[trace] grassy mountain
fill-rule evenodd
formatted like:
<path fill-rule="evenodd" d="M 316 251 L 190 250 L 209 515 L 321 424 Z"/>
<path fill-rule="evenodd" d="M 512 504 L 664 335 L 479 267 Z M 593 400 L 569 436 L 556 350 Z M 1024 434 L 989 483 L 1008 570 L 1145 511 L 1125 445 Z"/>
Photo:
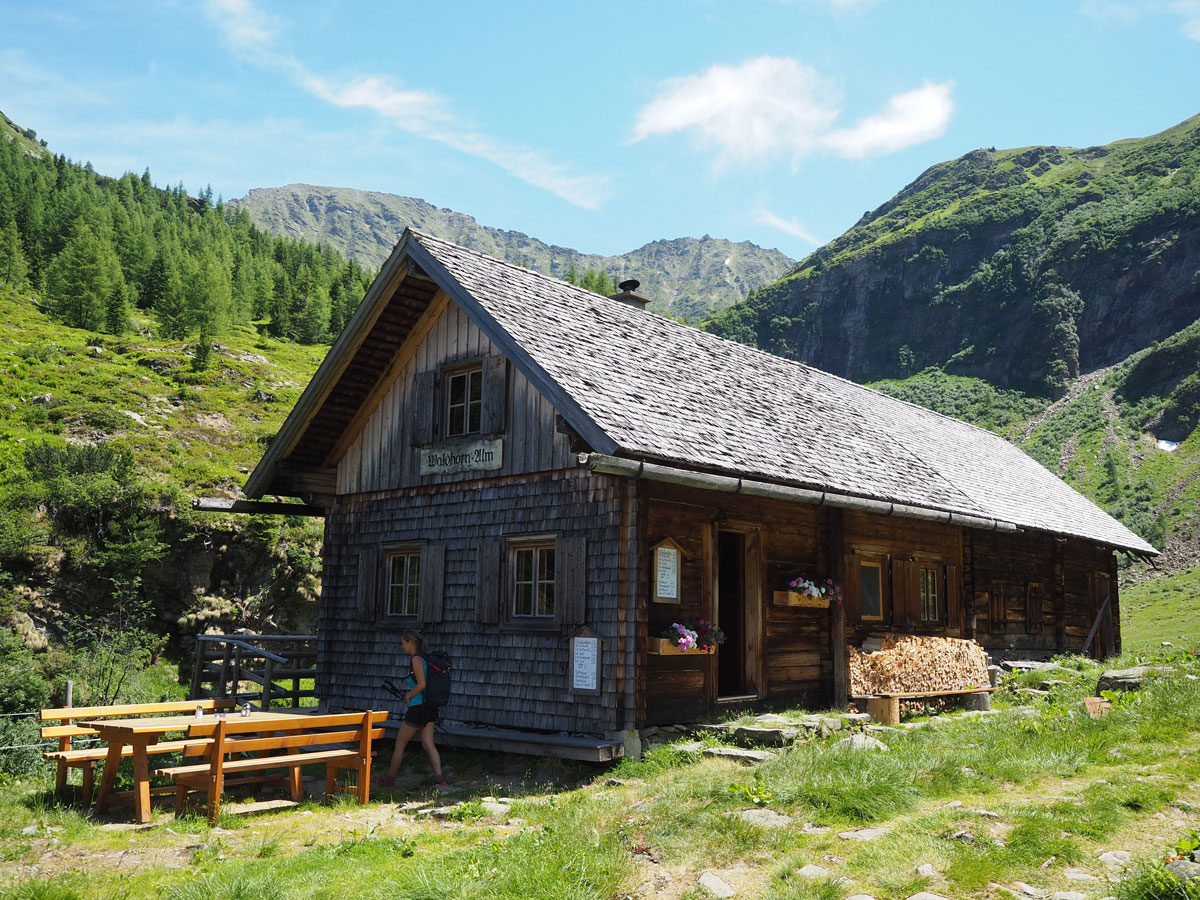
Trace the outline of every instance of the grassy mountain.
<path fill-rule="evenodd" d="M 1006 150 L 982 149 L 933 167 L 837 239 L 810 255 L 778 282 L 713 319 L 713 331 L 860 381 L 901 377 L 931 366 L 1047 397 L 1059 396 L 1074 377 L 1115 363 L 1188 327 L 1200 314 L 1200 121 L 1199 115 L 1157 135 L 1081 149 L 1047 146 Z"/>
<path fill-rule="evenodd" d="M 323 242 L 371 267 L 378 267 L 388 255 L 404 227 L 410 224 L 436 236 L 555 277 L 564 277 L 573 265 L 577 271 L 605 270 L 617 280 L 636 278 L 643 282 L 640 292 L 652 298 L 652 310 L 691 321 L 746 298 L 753 289 L 774 282 L 795 262 L 777 250 L 764 249 L 748 242 L 735 242 L 709 237 L 659 240 L 620 256 L 602 256 L 546 244 L 523 234 L 480 225 L 472 216 L 436 207 L 420 199 L 370 191 L 294 184 L 278 188 L 257 189 L 229 204 L 248 211 L 253 221 L 274 234 Z"/>

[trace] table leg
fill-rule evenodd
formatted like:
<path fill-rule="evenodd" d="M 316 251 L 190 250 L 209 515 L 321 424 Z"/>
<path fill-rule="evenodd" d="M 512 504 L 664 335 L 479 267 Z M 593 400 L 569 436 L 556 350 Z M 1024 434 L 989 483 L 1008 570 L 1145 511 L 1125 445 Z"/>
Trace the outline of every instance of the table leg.
<path fill-rule="evenodd" d="M 134 779 L 134 797 L 135 817 L 137 822 L 144 824 L 149 822 L 151 817 L 147 741 L 140 740 L 133 743 Z"/>
<path fill-rule="evenodd" d="M 104 813 L 107 809 L 109 798 L 115 783 L 124 745 L 122 739 L 116 738 L 108 741 L 108 751 L 105 762 L 103 774 L 99 790 L 95 803 L 95 809 L 97 813 Z"/>

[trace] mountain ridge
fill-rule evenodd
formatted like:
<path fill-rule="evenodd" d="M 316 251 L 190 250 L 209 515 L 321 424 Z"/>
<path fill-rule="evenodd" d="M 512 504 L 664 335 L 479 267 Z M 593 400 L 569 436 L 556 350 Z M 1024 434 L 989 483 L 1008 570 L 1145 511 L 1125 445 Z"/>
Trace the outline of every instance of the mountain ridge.
<path fill-rule="evenodd" d="M 859 381 L 904 377 L 930 366 L 1053 398 L 1081 373 L 1110 365 L 1187 327 L 1200 313 L 1200 115 L 1153 135 L 1078 149 L 1049 145 L 998 150 L 980 149 L 932 166 L 832 242 L 806 257 L 779 281 L 713 318 L 709 328 L 719 333 Z"/>
<path fill-rule="evenodd" d="M 473 216 L 437 206 L 418 198 L 352 188 L 337 188 L 296 183 L 276 188 L 253 188 L 242 198 L 228 202 L 231 207 L 246 209 L 254 222 L 274 234 L 327 243 L 342 254 L 377 268 L 387 257 L 404 227 L 410 224 L 427 233 L 558 278 L 565 278 L 573 267 L 580 274 L 588 270 L 605 270 L 618 281 L 633 277 L 642 281 L 640 292 L 652 298 L 651 310 L 691 322 L 746 298 L 755 289 L 781 278 L 797 262 L 776 249 L 762 248 L 748 241 L 736 242 L 710 236 L 658 239 L 621 255 L 592 254 L 544 242 L 523 233 L 480 224 Z"/>

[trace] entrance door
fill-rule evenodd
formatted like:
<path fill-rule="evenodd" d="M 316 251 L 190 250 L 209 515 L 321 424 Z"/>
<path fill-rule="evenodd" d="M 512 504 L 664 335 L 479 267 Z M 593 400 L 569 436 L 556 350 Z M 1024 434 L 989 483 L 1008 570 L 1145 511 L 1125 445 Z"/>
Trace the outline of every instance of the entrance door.
<path fill-rule="evenodd" d="M 715 620 L 727 637 L 717 652 L 717 695 L 719 700 L 757 697 L 757 677 L 752 664 L 757 655 L 759 620 L 757 606 L 762 601 L 757 596 L 757 578 L 748 577 L 748 534 L 741 532 L 718 530 Z"/>

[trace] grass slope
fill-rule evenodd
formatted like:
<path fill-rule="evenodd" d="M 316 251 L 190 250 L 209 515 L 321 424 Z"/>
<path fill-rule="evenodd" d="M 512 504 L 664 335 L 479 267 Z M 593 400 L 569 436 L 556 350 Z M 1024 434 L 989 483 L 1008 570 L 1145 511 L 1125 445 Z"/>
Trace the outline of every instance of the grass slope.
<path fill-rule="evenodd" d="M 17 471 L 26 443 L 47 438 L 79 442 L 109 441 L 134 450 L 140 469 L 170 497 L 213 493 L 231 496 L 261 455 L 263 443 L 274 434 L 329 348 L 270 339 L 249 328 L 234 328 L 219 337 L 213 363 L 207 371 L 195 372 L 191 366 L 194 346 L 191 342 L 165 341 L 135 333 L 118 338 L 66 327 L 51 320 L 30 295 L 0 285 L 0 316 L 7 326 L 0 334 L 0 481 Z"/>
<path fill-rule="evenodd" d="M 51 797 L 49 773 L 0 787 L 0 899 L 116 897 L 197 900 L 212 898 L 414 898 L 467 900 L 660 898 L 697 900 L 708 895 L 698 884 L 701 873 L 717 874 L 742 896 L 784 900 L 836 900 L 857 892 L 897 900 L 923 890 L 963 900 L 1007 895 L 995 888 L 1080 891 L 1088 898 L 1119 895 L 1126 900 L 1188 896 L 1149 889 L 1162 880 L 1161 858 L 1191 829 L 1200 828 L 1200 666 L 1192 653 L 1169 659 L 1177 674 L 1117 699 L 1112 714 L 1094 721 L 1083 714 L 1081 697 L 1092 693 L 1099 670 L 1092 661 L 1069 658 L 1037 678 L 1054 678 L 1056 691 L 1045 700 L 1022 691 L 1026 677 L 1013 678 L 995 697 L 1003 710 L 992 717 L 912 720 L 906 729 L 878 732 L 889 752 L 857 752 L 837 745 L 845 730 L 803 741 L 754 769 L 728 760 L 703 758 L 679 742 L 652 749 L 644 759 L 597 771 L 578 764 L 446 751 L 454 786 L 448 795 L 429 789 L 424 758 L 411 760 L 397 792 L 374 791 L 370 806 L 336 805 L 223 813 L 216 829 L 194 815 L 178 818 L 160 806 L 148 827 L 135 829 L 99 821 Z M 1108 867 L 1097 855 L 1113 848 L 1129 851 L 1134 862 L 1122 872 Z M 781 817 L 774 826 L 756 823 L 746 814 L 760 805 Z M 884 829 L 872 841 L 841 838 L 866 826 Z"/>

